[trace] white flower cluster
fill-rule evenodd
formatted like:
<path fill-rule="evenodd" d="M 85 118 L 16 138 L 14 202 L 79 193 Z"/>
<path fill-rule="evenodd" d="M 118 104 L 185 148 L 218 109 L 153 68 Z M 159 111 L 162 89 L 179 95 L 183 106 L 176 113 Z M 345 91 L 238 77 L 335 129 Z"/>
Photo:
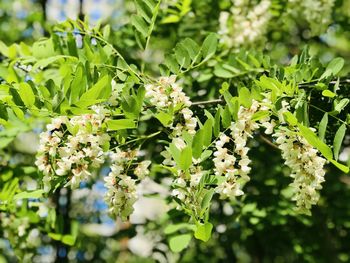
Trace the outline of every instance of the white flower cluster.
<path fill-rule="evenodd" d="M 298 131 L 293 131 L 286 129 L 281 129 L 273 135 L 276 138 L 276 142 L 279 146 L 282 152 L 282 157 L 285 161 L 285 164 L 291 168 L 292 172 L 291 176 L 294 180 L 291 186 L 293 189 L 294 194 L 293 199 L 296 203 L 298 211 L 308 213 L 311 208 L 311 206 L 317 204 L 319 197 L 318 191 L 323 187 L 321 185 L 324 180 L 325 173 L 324 166 L 327 162 L 325 158 L 319 156 L 319 152 L 302 137 L 298 135 Z"/>
<path fill-rule="evenodd" d="M 41 242 L 41 238 L 39 230 L 36 228 L 31 229 L 29 217 L 18 217 L 13 214 L 0 213 L 0 225 L 4 232 L 4 238 L 8 239 L 15 248 L 23 249 L 30 248 L 35 248 L 40 246 Z"/>
<path fill-rule="evenodd" d="M 300 16 L 300 13 L 304 17 L 311 27 L 311 31 L 313 35 L 318 35 L 325 32 L 331 21 L 333 9 L 336 0 L 289 0 L 290 4 L 291 4 L 291 8 L 289 8 L 290 12 L 295 16 Z"/>
<path fill-rule="evenodd" d="M 180 115 L 183 119 L 183 123 L 177 123 L 175 127 L 171 127 L 174 129 L 174 136 L 179 136 L 183 131 L 187 131 L 191 134 L 195 134 L 195 129 L 197 125 L 197 119 L 193 116 L 193 112 L 188 108 L 191 106 L 191 102 L 188 96 L 182 91 L 182 87 L 176 82 L 176 77 L 177 76 L 173 75 L 169 77 L 161 77 L 157 84 L 148 84 L 145 86 L 146 92 L 145 96 L 149 99 L 151 104 L 155 106 L 159 110 L 166 111 L 170 109 L 179 110 Z M 173 126 L 172 122 L 169 126 Z"/>
<path fill-rule="evenodd" d="M 178 168 L 169 151 L 164 151 L 161 153 L 165 159 L 164 158 L 163 165 L 174 167 L 176 171 L 175 174 L 176 178 L 173 182 L 173 186 L 175 186 L 171 194 L 173 196 L 180 200 L 185 206 L 196 214 L 198 214 L 200 209 L 200 203 L 197 199 L 196 191 L 201 180 L 205 172 L 201 166 L 193 159 L 192 165 L 188 168 L 188 173 Z M 177 149 L 181 151 L 186 147 L 185 141 L 181 137 L 173 138 L 173 142 Z M 180 209 L 180 207 L 177 208 Z"/>
<path fill-rule="evenodd" d="M 229 12 L 221 12 L 219 20 L 220 28 L 219 33 L 221 36 L 221 41 L 230 47 L 238 47 L 242 45 L 247 44 L 253 43 L 261 38 L 261 36 L 265 34 L 267 27 L 269 20 L 270 22 L 271 15 L 269 11 L 271 4 L 271 0 L 263 0 L 258 3 L 256 1 L 248 0 L 233 0 L 233 5 Z"/>
<path fill-rule="evenodd" d="M 275 124 L 275 122 L 268 116 L 258 121 L 253 120 L 254 114 L 258 111 L 266 111 L 270 108 L 264 104 L 269 104 L 269 100 L 265 99 L 260 103 L 254 100 L 252 101 L 252 105 L 248 108 L 241 106 L 239 108 L 237 121 L 232 123 L 230 128 L 232 141 L 234 146 L 232 154 L 228 151 L 230 150 L 224 146 L 230 142 L 230 138 L 224 134 L 221 134 L 218 141 L 216 141 L 216 151 L 214 152 L 214 156 L 215 175 L 225 175 L 225 181 L 218 185 L 216 192 L 220 193 L 221 198 L 233 198 L 244 194 L 242 188 L 250 179 L 248 175 L 251 169 L 249 165 L 251 161 L 248 156 L 249 147 L 246 146 L 249 137 L 252 137 L 253 132 L 261 126 L 265 128 L 265 134 L 272 134 Z"/>
<path fill-rule="evenodd" d="M 217 186 L 216 192 L 220 194 L 220 198 L 233 198 L 237 196 L 243 195 L 243 191 L 241 189 L 242 186 L 238 180 L 239 173 L 237 168 L 235 167 L 236 163 L 236 157 L 232 154 L 230 154 L 228 148 L 225 148 L 224 145 L 230 142 L 230 138 L 224 134 L 221 134 L 218 141 L 215 142 L 216 150 L 214 153 L 214 159 L 213 159 L 215 167 L 215 175 L 219 176 L 224 174 L 225 178 L 225 181 Z"/>
<path fill-rule="evenodd" d="M 44 175 L 43 181 L 45 192 L 50 190 L 52 181 L 58 179 L 56 176 L 64 176 L 68 178 L 68 184 L 73 188 L 78 187 L 80 182 L 91 178 L 91 168 L 98 168 L 105 160 L 103 147 L 110 139 L 109 135 L 102 130 L 102 124 L 106 116 L 107 111 L 102 107 L 93 105 L 92 109 L 95 113 L 82 115 L 70 118 L 62 116 L 53 119 L 51 123 L 47 125 L 47 131 L 40 134 L 40 144 L 38 152 L 37 159 L 35 163 Z"/>
<path fill-rule="evenodd" d="M 189 200 L 185 198 L 190 195 L 196 188 L 200 182 L 201 179 L 204 174 L 204 171 L 203 171 L 201 166 L 197 165 L 193 165 L 189 168 L 190 176 L 188 177 L 183 173 L 180 171 L 178 171 L 178 176 L 174 183 L 181 188 L 174 189 L 171 194 L 176 197 L 180 200 L 186 203 Z"/>
<path fill-rule="evenodd" d="M 122 151 L 117 148 L 114 153 L 112 153 L 110 157 L 112 162 L 111 171 L 105 179 L 105 185 L 108 190 L 105 196 L 105 200 L 109 205 L 109 210 L 110 214 L 117 216 L 121 216 L 122 220 L 126 220 L 134 210 L 133 206 L 137 200 L 136 183 L 136 179 L 134 179 L 128 175 L 128 171 L 133 161 L 136 160 L 137 155 L 137 151 L 133 150 L 126 151 Z M 148 166 L 152 163 L 149 161 L 140 162 L 134 170 L 134 174 L 136 175 L 138 179 L 142 179 L 149 174 Z"/>

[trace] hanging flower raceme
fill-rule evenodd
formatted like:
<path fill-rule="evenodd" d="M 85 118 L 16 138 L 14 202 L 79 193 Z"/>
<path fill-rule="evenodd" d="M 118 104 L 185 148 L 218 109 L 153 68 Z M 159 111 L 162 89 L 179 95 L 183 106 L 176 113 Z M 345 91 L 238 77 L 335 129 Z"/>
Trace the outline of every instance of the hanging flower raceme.
<path fill-rule="evenodd" d="M 326 159 L 320 156 L 318 150 L 308 143 L 306 139 L 298 135 L 298 130 L 292 131 L 288 129 L 282 129 L 282 128 L 273 135 L 276 139 L 276 143 L 277 143 L 282 152 L 282 157 L 285 161 L 285 164 L 291 168 L 291 177 L 295 180 L 291 184 L 293 191 L 293 200 L 296 201 L 297 208 L 299 212 L 310 213 L 311 206 L 317 204 L 319 197 L 318 189 L 320 190 L 324 181 L 325 172 L 324 167 L 327 161 Z"/>
<path fill-rule="evenodd" d="M 195 129 L 197 125 L 197 119 L 193 116 L 193 112 L 188 108 L 191 106 L 191 102 L 188 96 L 182 91 L 182 87 L 176 82 L 176 77 L 177 76 L 173 75 L 169 77 L 163 77 L 159 78 L 158 82 L 154 84 L 149 84 L 145 86 L 146 92 L 145 97 L 149 99 L 150 103 L 154 106 L 160 111 L 167 112 L 169 111 L 175 114 L 179 120 L 175 125 L 172 121 L 169 126 L 173 131 L 173 136 L 180 136 L 183 131 L 186 131 L 191 134 L 195 134 Z"/>
<path fill-rule="evenodd" d="M 53 182 L 58 181 L 67 180 L 69 185 L 73 188 L 77 188 L 82 180 L 88 180 L 92 178 L 91 169 L 100 167 L 105 161 L 104 150 L 110 139 L 109 135 L 102 129 L 102 124 L 106 118 L 107 110 L 100 106 L 93 106 L 92 109 L 94 113 L 81 115 L 70 118 L 63 116 L 54 118 L 51 123 L 47 125 L 47 131 L 40 134 L 40 144 L 38 152 L 37 159 L 35 163 L 44 174 L 43 181 L 45 190 L 49 191 Z"/>
<path fill-rule="evenodd" d="M 181 169 L 178 165 L 174 160 L 172 155 L 168 149 L 161 153 L 164 158 L 163 163 L 165 166 L 172 167 L 174 178 L 172 186 L 175 188 L 171 191 L 171 195 L 177 199 L 183 205 L 176 208 L 181 210 L 184 206 L 186 210 L 191 211 L 196 217 L 200 218 L 201 203 L 202 197 L 199 193 L 200 189 L 199 185 L 203 176 L 206 172 L 198 162 L 194 159 L 192 159 L 192 164 L 185 170 Z M 172 139 L 172 144 L 176 147 L 178 151 L 181 151 L 188 146 L 184 140 L 180 137 L 176 137 Z"/>
<path fill-rule="evenodd" d="M 269 11 L 271 4 L 271 0 L 264 0 L 255 4 L 253 3 L 257 1 L 247 0 L 241 0 L 237 1 L 232 1 L 233 5 L 229 12 L 221 12 L 219 20 L 220 28 L 219 33 L 222 37 L 221 36 L 221 41 L 230 47 L 238 47 L 242 45 L 247 44 L 253 43 L 261 38 L 265 33 L 267 29 L 268 23 L 270 21 L 271 15 Z"/>
<path fill-rule="evenodd" d="M 330 24 L 332 20 L 332 14 L 335 4 L 335 0 L 289 0 L 289 8 L 287 8 L 288 12 L 295 16 L 300 17 L 301 14 L 309 24 L 311 29 L 311 35 L 319 35 L 325 32 Z"/>
<path fill-rule="evenodd" d="M 120 216 L 122 220 L 126 220 L 134 210 L 133 206 L 137 199 L 136 187 L 137 179 L 142 179 L 150 173 L 148 168 L 151 163 L 150 161 L 143 161 L 137 164 L 136 168 L 131 169 L 133 162 L 137 160 L 138 151 L 134 150 L 123 151 L 118 148 L 116 148 L 114 152 L 110 154 L 111 163 L 111 171 L 105 179 L 105 185 L 108 190 L 105 196 L 105 200 L 108 204 L 110 214 L 114 216 Z M 129 175 L 132 171 L 135 177 L 133 178 Z"/>
<path fill-rule="evenodd" d="M 240 107 L 237 114 L 237 121 L 232 123 L 230 127 L 231 135 L 233 146 L 231 153 L 229 149 L 223 146 L 230 142 L 230 138 L 224 134 L 221 135 L 215 145 L 216 149 L 214 153 L 215 158 L 213 159 L 215 168 L 214 170 L 216 175 L 220 176 L 221 175 L 225 176 L 225 180 L 215 189 L 219 193 L 221 198 L 229 198 L 234 199 L 235 197 L 245 194 L 242 190 L 243 185 L 250 180 L 248 175 L 251 169 L 249 165 L 252 162 L 248 156 L 249 147 L 247 147 L 247 140 L 252 137 L 254 131 L 258 129 L 261 126 L 265 127 L 265 133 L 271 133 L 274 126 L 274 121 L 269 118 L 268 116 L 258 121 L 253 120 L 254 114 L 258 111 L 264 111 L 268 110 L 268 107 L 254 100 L 249 108 L 241 106 Z M 267 100 L 262 101 L 266 104 Z"/>

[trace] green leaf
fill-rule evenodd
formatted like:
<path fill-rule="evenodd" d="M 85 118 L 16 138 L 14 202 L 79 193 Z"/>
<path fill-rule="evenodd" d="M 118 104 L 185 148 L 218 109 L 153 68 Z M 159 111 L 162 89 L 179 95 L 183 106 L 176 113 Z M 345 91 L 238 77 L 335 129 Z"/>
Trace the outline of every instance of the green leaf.
<path fill-rule="evenodd" d="M 41 39 L 33 44 L 32 48 L 33 56 L 38 59 L 52 57 L 56 55 L 54 48 L 54 45 L 52 39 Z"/>
<path fill-rule="evenodd" d="M 215 54 L 217 47 L 218 42 L 217 35 L 216 33 L 210 33 L 205 39 L 202 46 L 202 53 L 204 60 L 205 61 L 209 59 Z"/>
<path fill-rule="evenodd" d="M 204 130 L 202 129 L 198 130 L 194 136 L 192 144 L 192 153 L 194 158 L 197 159 L 201 156 L 203 147 L 203 141 L 204 133 L 203 135 Z"/>
<path fill-rule="evenodd" d="M 179 65 L 184 68 L 188 68 L 191 63 L 191 59 L 189 54 L 187 51 L 186 47 L 181 43 L 180 43 L 176 45 L 175 50 L 175 57 Z"/>
<path fill-rule="evenodd" d="M 199 224 L 198 223 L 197 228 L 194 234 L 195 238 L 196 238 L 205 242 L 206 242 L 210 239 L 212 230 L 213 229 L 213 225 L 210 223 L 208 222 L 204 224 Z"/>
<path fill-rule="evenodd" d="M 76 40 L 74 36 L 70 32 L 67 34 L 68 38 L 67 44 L 69 53 L 71 56 L 79 57 L 78 52 Z"/>
<path fill-rule="evenodd" d="M 146 38 L 148 35 L 148 26 L 142 17 L 141 17 L 137 15 L 132 15 L 131 20 L 132 25 L 136 28 L 136 30 L 140 32 L 142 35 L 142 36 Z"/>
<path fill-rule="evenodd" d="M 0 54 L 2 54 L 6 57 L 9 57 L 9 48 L 5 45 L 7 44 L 3 43 L 0 39 Z"/>
<path fill-rule="evenodd" d="M 34 64 L 32 70 L 36 70 L 39 68 L 43 68 L 47 67 L 47 66 L 52 64 L 58 60 L 66 58 L 66 59 L 70 59 L 73 62 L 77 62 L 78 60 L 77 58 L 73 56 L 63 55 L 57 55 L 55 56 L 46 58 L 42 59 L 41 59 Z"/>
<path fill-rule="evenodd" d="M 209 208 L 211 200 L 212 200 L 213 195 L 215 191 L 214 189 L 211 189 L 207 191 L 204 196 L 201 203 L 201 207 L 202 213 L 200 214 L 202 214 Z"/>
<path fill-rule="evenodd" d="M 204 150 L 201 155 L 200 157 L 201 161 L 203 161 L 207 159 L 211 156 L 212 152 L 211 150 Z"/>
<path fill-rule="evenodd" d="M 334 108 L 334 111 L 338 113 L 340 113 L 347 105 L 350 101 L 348 98 L 345 98 L 341 100 L 340 100 L 338 104 L 337 102 Z"/>
<path fill-rule="evenodd" d="M 152 15 L 152 11 L 148 5 L 142 0 L 135 0 L 135 4 L 137 11 L 149 24 L 151 23 Z"/>
<path fill-rule="evenodd" d="M 21 99 L 25 105 L 29 108 L 33 106 L 35 102 L 35 95 L 33 91 L 31 86 L 27 83 L 23 82 L 19 84 L 19 94 L 21 98 Z"/>
<path fill-rule="evenodd" d="M 165 58 L 165 62 L 164 62 L 165 64 L 169 69 L 171 71 L 174 73 L 178 73 L 179 71 L 179 66 L 175 57 L 175 55 L 171 54 L 172 55 L 167 55 Z"/>
<path fill-rule="evenodd" d="M 180 166 L 180 161 L 181 151 L 176 147 L 174 143 L 171 143 L 167 149 L 170 153 L 172 157 L 178 166 Z"/>
<path fill-rule="evenodd" d="M 161 111 L 154 116 L 163 124 L 163 125 L 167 127 L 168 126 L 172 123 L 173 116 L 172 115 L 162 111 Z"/>
<path fill-rule="evenodd" d="M 168 16 L 163 19 L 162 19 L 161 23 L 164 24 L 172 23 L 176 23 L 180 21 L 180 17 L 177 15 L 170 15 Z"/>
<path fill-rule="evenodd" d="M 332 98 L 336 96 L 336 94 L 329 90 L 323 90 L 322 93 L 323 96 Z"/>
<path fill-rule="evenodd" d="M 326 130 L 328 122 L 328 113 L 326 112 L 322 118 L 322 120 L 320 122 L 318 130 L 318 136 L 320 139 L 320 140 L 324 141 Z"/>
<path fill-rule="evenodd" d="M 95 84 L 88 90 L 84 93 L 82 95 L 77 103 L 75 103 L 77 106 L 82 108 L 95 104 L 98 99 L 107 99 L 109 96 L 111 92 L 111 88 L 110 79 L 108 75 L 105 75 Z"/>
<path fill-rule="evenodd" d="M 286 121 L 289 125 L 294 126 L 298 124 L 298 121 L 296 117 L 291 113 L 287 111 L 288 112 L 284 112 L 283 114 Z"/>
<path fill-rule="evenodd" d="M 214 131 L 213 132 L 215 137 L 217 137 L 219 135 L 220 131 L 220 120 L 221 112 L 221 108 L 218 108 L 214 118 L 215 119 L 214 124 L 214 129 L 213 127 Z"/>
<path fill-rule="evenodd" d="M 265 118 L 270 116 L 270 112 L 268 111 L 259 111 L 255 113 L 254 113 L 252 117 L 252 121 L 257 121 Z"/>
<path fill-rule="evenodd" d="M 226 70 L 226 69 L 221 66 L 223 65 L 217 64 L 216 64 L 214 68 L 214 75 L 220 78 L 231 78 L 235 76 L 235 74 L 234 74 L 228 70 Z"/>
<path fill-rule="evenodd" d="M 109 24 L 105 25 L 107 26 L 104 26 L 102 33 L 104 39 L 108 39 L 110 35 L 111 28 Z"/>
<path fill-rule="evenodd" d="M 196 42 L 189 38 L 186 38 L 185 40 L 181 42 L 184 47 L 188 53 L 191 59 L 191 60 L 195 61 L 198 60 L 200 49 L 200 48 Z"/>
<path fill-rule="evenodd" d="M 247 108 L 249 108 L 250 107 L 252 103 L 251 94 L 248 88 L 244 87 L 243 87 L 239 89 L 239 100 L 240 104 Z"/>
<path fill-rule="evenodd" d="M 336 57 L 338 58 L 334 58 L 328 65 L 326 69 L 327 70 L 325 71 L 330 70 L 333 75 L 337 75 L 340 72 L 344 65 L 344 59 L 340 57 Z"/>
<path fill-rule="evenodd" d="M 224 110 L 221 111 L 221 113 L 222 123 L 224 128 L 228 128 L 231 124 L 231 114 L 228 106 L 226 105 L 224 109 Z"/>
<path fill-rule="evenodd" d="M 63 241 L 61 242 L 67 245 L 72 246 L 76 243 L 75 242 L 76 238 L 72 235 L 64 235 L 61 241 Z"/>
<path fill-rule="evenodd" d="M 4 184 L 0 192 L 0 203 L 7 201 L 11 201 L 20 185 L 18 185 L 19 180 L 18 178 L 14 178 Z"/>
<path fill-rule="evenodd" d="M 339 169 L 345 173 L 349 173 L 350 168 L 342 164 L 341 164 L 338 162 L 334 160 L 328 160 L 333 164 Z"/>
<path fill-rule="evenodd" d="M 85 73 L 83 64 L 80 63 L 77 67 L 75 74 L 75 76 L 71 84 L 70 89 L 70 104 L 73 104 L 78 101 L 81 91 L 85 91 L 86 82 L 84 77 L 84 73 Z"/>
<path fill-rule="evenodd" d="M 236 122 L 238 119 L 238 112 L 240 108 L 240 104 L 239 99 L 238 97 L 234 97 L 232 98 L 231 98 L 228 104 L 230 112 L 231 112 L 232 117 Z"/>
<path fill-rule="evenodd" d="M 22 192 L 18 194 L 17 194 L 12 198 L 15 200 L 21 199 L 38 198 L 42 197 L 45 192 L 45 191 L 40 189 L 40 190 L 31 191 L 27 192 Z"/>
<path fill-rule="evenodd" d="M 133 120 L 129 119 L 120 119 L 116 120 L 108 120 L 107 123 L 107 129 L 110 131 L 120 130 L 127 129 L 132 129 L 136 128 L 136 124 Z"/>
<path fill-rule="evenodd" d="M 13 102 L 17 105 L 20 106 L 24 106 L 24 104 L 21 98 L 21 97 L 18 92 L 15 88 L 11 87 L 9 90 L 9 92 L 12 97 Z"/>
<path fill-rule="evenodd" d="M 334 76 L 338 74 L 343 67 L 344 65 L 344 59 L 339 57 L 338 58 L 334 58 L 327 66 L 325 71 L 320 78 L 321 79 L 323 79 L 331 76 L 334 75 Z"/>
<path fill-rule="evenodd" d="M 195 230 L 195 226 L 191 224 L 185 223 L 181 223 L 177 224 L 170 224 L 166 226 L 164 230 L 164 234 L 168 235 L 179 231 L 180 230 L 186 229 L 187 230 Z"/>
<path fill-rule="evenodd" d="M 332 151 L 328 145 L 327 145 L 315 135 L 316 134 L 307 127 L 302 125 L 303 124 L 298 124 L 301 134 L 312 146 L 316 148 L 322 153 L 324 157 L 331 160 L 333 155 Z"/>
<path fill-rule="evenodd" d="M 181 151 L 181 152 L 179 165 L 182 170 L 186 170 L 191 166 L 192 162 L 192 147 L 188 146 Z"/>
<path fill-rule="evenodd" d="M 342 124 L 337 131 L 334 138 L 333 147 L 334 159 L 337 160 L 338 160 L 339 154 L 341 147 L 346 131 L 346 125 L 344 124 Z"/>
<path fill-rule="evenodd" d="M 65 244 L 71 246 L 73 246 L 75 243 L 76 239 L 77 238 L 72 235 L 68 234 L 69 235 L 64 235 L 56 233 L 48 233 L 48 236 L 52 238 L 53 240 L 60 241 Z"/>
<path fill-rule="evenodd" d="M 181 251 L 186 248 L 191 240 L 192 236 L 191 234 L 180 234 L 182 235 L 177 235 L 170 238 L 169 240 L 169 244 L 170 248 L 173 252 L 177 253 Z"/>
<path fill-rule="evenodd" d="M 203 146 L 206 147 L 210 145 L 211 144 L 212 136 L 213 125 L 213 121 L 212 119 L 208 119 L 205 123 L 202 128 L 203 130 Z"/>

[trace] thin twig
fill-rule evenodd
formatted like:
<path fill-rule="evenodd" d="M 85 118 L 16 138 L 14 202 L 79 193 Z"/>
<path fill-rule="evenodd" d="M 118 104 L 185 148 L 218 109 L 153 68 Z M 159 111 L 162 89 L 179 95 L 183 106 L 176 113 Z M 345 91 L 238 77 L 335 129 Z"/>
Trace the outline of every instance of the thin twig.
<path fill-rule="evenodd" d="M 260 134 L 260 138 L 266 143 L 272 147 L 279 150 L 278 146 L 277 146 L 273 143 L 267 138 L 264 136 Z"/>
<path fill-rule="evenodd" d="M 314 84 L 315 84 L 320 80 L 315 80 L 313 81 L 301 83 L 298 84 L 299 88 L 300 87 L 314 86 Z M 350 84 L 350 79 L 341 79 L 343 80 L 339 80 L 339 84 Z M 335 85 L 337 82 L 337 80 L 332 80 L 334 81 L 330 81 L 329 84 Z"/>
<path fill-rule="evenodd" d="M 212 104 L 219 104 L 224 102 L 224 100 L 222 99 L 212 99 L 214 100 L 202 101 L 197 101 L 192 103 L 192 106 L 198 106 Z"/>
<path fill-rule="evenodd" d="M 333 118 L 346 125 L 346 126 L 350 126 L 348 123 L 337 117 L 331 114 L 328 115 Z M 310 108 L 311 107 L 320 111 L 324 113 L 328 113 L 328 112 L 314 105 L 310 104 Z"/>

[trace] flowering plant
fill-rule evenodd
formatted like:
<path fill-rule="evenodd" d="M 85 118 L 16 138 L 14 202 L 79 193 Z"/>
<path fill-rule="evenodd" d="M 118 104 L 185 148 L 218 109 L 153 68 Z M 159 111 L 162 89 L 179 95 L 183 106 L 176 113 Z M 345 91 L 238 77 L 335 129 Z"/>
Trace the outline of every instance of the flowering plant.
<path fill-rule="evenodd" d="M 209 243 L 227 228 L 219 214 L 234 215 L 237 222 L 245 215 L 255 213 L 249 222 L 253 224 L 266 217 L 269 209 L 259 209 L 248 200 L 257 196 L 262 198 L 267 186 L 275 186 L 269 190 L 275 201 L 269 211 L 281 218 L 291 216 L 305 220 L 322 201 L 322 189 L 327 183 L 327 173 L 331 171 L 342 174 L 350 173 L 346 158 L 339 158 L 345 150 L 349 124 L 348 65 L 342 57 L 336 57 L 325 63 L 308 46 L 286 61 L 276 59 L 272 53 L 250 49 L 269 38 L 270 25 L 275 18 L 273 1 L 222 1 L 214 32 L 203 32 L 199 37 L 180 35 L 181 40 L 170 48 L 158 47 L 157 39 L 165 38 L 162 25 L 189 19 L 184 4 L 175 6 L 152 0 L 136 0 L 136 10 L 126 26 L 114 32 L 109 25 L 90 27 L 87 22 L 70 20 L 52 27 L 49 37 L 27 44 L 0 45 L 2 57 L 1 68 L 0 100 L 1 148 L 5 148 L 0 168 L 7 172 L 1 176 L 0 215 L 4 235 L 18 251 L 19 257 L 30 260 L 29 253 L 35 254 L 35 248 L 52 241 L 58 242 L 57 255 L 68 247 L 84 246 L 83 237 L 91 235 L 91 229 L 79 231 L 79 224 L 86 226 L 90 219 L 81 215 L 71 207 L 79 207 L 80 199 L 92 198 L 93 194 L 80 192 L 84 189 L 104 188 L 95 198 L 109 208 L 105 212 L 90 212 L 100 218 L 108 217 L 118 222 L 133 222 L 140 209 L 140 203 L 151 196 L 160 199 L 163 210 L 156 215 L 147 215 L 147 221 L 162 222 L 159 233 L 151 226 L 147 235 L 154 237 L 154 244 L 170 258 L 178 260 L 173 254 L 185 250 L 195 239 Z M 39 138 L 34 151 L 21 151 L 28 157 L 26 162 L 16 161 L 24 175 L 20 177 L 14 176 L 13 160 L 5 154 L 13 148 L 23 132 Z M 302 3 L 305 7 L 313 4 L 326 14 L 322 19 L 315 11 L 304 18 L 312 34 L 317 34 L 330 24 L 331 16 L 327 7 L 334 5 L 334 1 L 326 1 L 322 4 L 310 0 Z M 290 1 L 286 10 L 278 15 L 291 19 L 302 11 L 296 1 Z M 18 218 L 13 219 L 20 209 L 25 212 Z M 167 238 L 165 249 L 158 243 Z M 41 242 L 34 241 L 42 236 L 49 237 Z M 198 7 L 198 16 L 205 10 Z M 152 191 L 146 187 L 153 183 Z M 278 45 L 272 40 L 268 45 Z M 155 56 L 158 50 L 162 58 Z M 286 208 L 276 209 L 286 204 Z"/>

